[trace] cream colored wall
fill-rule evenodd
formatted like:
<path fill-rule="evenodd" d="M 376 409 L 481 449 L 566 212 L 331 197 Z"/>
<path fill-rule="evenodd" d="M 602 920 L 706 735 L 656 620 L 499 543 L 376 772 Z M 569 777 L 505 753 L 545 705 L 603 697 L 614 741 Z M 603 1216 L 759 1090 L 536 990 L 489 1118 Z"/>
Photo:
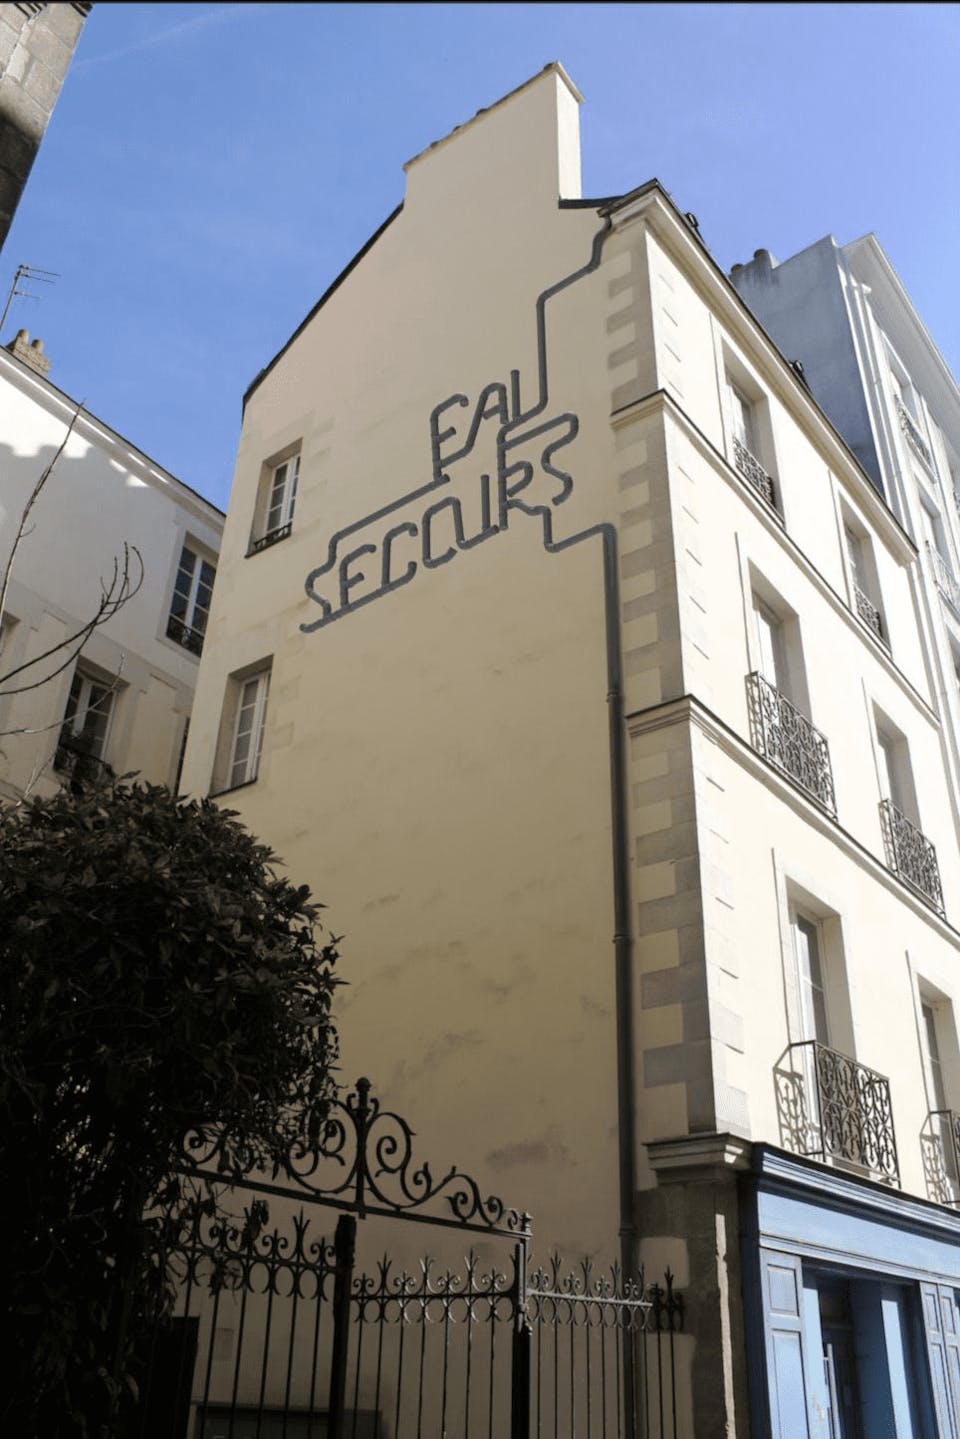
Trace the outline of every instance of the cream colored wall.
<path fill-rule="evenodd" d="M 368 1073 L 384 1099 L 408 1116 L 434 1165 L 455 1161 L 479 1175 L 484 1186 L 534 1212 L 538 1244 L 615 1251 L 617 1228 L 614 972 L 602 552 L 595 538 L 558 555 L 545 553 L 539 518 L 512 511 L 507 531 L 311 635 L 297 629 L 321 615 L 304 595 L 304 577 L 325 558 L 330 534 L 431 479 L 429 412 L 454 392 L 471 398 L 444 418 L 463 432 L 482 386 L 519 369 L 524 407 L 537 398 L 535 296 L 588 262 L 600 221 L 591 211 L 557 211 L 557 183 L 571 171 L 567 82 L 550 71 L 502 106 L 411 164 L 404 210 L 253 394 L 248 405 L 184 779 L 196 792 L 208 789 L 227 676 L 264 655 L 274 656 L 267 735 L 259 780 L 222 799 L 283 855 L 292 878 L 310 883 L 343 940 L 345 989 L 338 998 L 344 1080 Z M 550 399 L 542 419 L 576 412 L 581 435 L 555 458 L 574 477 L 573 492 L 554 512 L 558 540 L 607 517 L 612 503 L 605 312 L 596 307 L 596 287 L 580 281 L 546 304 Z M 300 497 L 290 538 L 245 559 L 263 461 L 301 438 Z M 473 455 L 451 467 L 471 534 L 477 525 L 479 474 L 496 472 L 489 420 Z M 534 484 L 541 503 L 558 487 L 542 473 Z M 392 518 L 418 518 L 429 501 L 419 499 Z M 448 544 L 448 526 L 438 522 L 437 547 Z"/>
<path fill-rule="evenodd" d="M 249 396 L 184 780 L 197 793 L 209 791 L 230 677 L 272 656 L 272 687 L 260 777 L 223 797 L 318 895 L 345 941 L 340 1015 L 345 1082 L 362 1072 L 416 1127 L 421 1151 L 439 1164 L 455 1160 L 535 1216 L 538 1237 L 571 1250 L 611 1247 L 616 1229 L 616 1097 L 606 687 L 599 541 L 546 554 L 537 517 L 511 512 L 507 531 L 307 635 L 322 611 L 304 595 L 304 577 L 326 562 L 332 535 L 430 481 L 430 410 L 456 392 L 470 401 L 444 413 L 462 435 L 482 387 L 519 369 L 524 406 L 535 396 L 534 297 L 587 262 L 601 217 L 587 209 L 557 211 L 557 186 L 574 190 L 570 89 L 553 70 L 410 163 L 405 207 Z M 553 513 L 558 539 L 610 520 L 619 532 L 621 649 L 627 722 L 639 1142 L 716 1129 L 779 1143 L 771 1069 L 786 1040 L 784 886 L 788 878 L 839 911 L 850 980 L 851 1045 L 858 1059 L 891 1074 L 906 1186 L 918 1188 L 918 1159 L 906 1154 L 926 1101 L 914 1041 L 886 1057 L 893 1019 L 914 1001 L 905 955 L 947 994 L 956 936 L 885 871 L 871 713 L 877 704 L 909 739 L 922 825 L 937 846 L 950 920 L 960 861 L 951 813 L 943 806 L 940 739 L 914 603 L 912 546 L 683 223 L 653 190 L 614 223 L 596 269 L 550 299 L 546 306 L 550 396 L 544 418 L 576 413 L 580 435 L 557 455 L 574 488 Z M 834 825 L 752 752 L 743 677 L 757 665 L 749 618 L 752 567 L 799 617 L 813 722 L 829 737 L 840 818 Z M 731 467 L 722 385 L 724 355 L 731 353 L 767 401 L 782 524 Z M 290 537 L 247 558 L 266 462 L 300 445 L 300 496 Z M 892 648 L 890 657 L 856 619 L 841 526 L 846 504 L 871 538 Z M 495 473 L 491 419 L 453 477 L 473 533 L 480 473 Z M 341 541 L 339 554 L 402 519 L 420 520 L 429 495 Z M 358 597 L 369 595 L 378 555 L 354 561 Z M 416 552 L 406 536 L 395 547 L 399 565 Z M 337 608 L 330 574 L 315 583 Z"/>
<path fill-rule="evenodd" d="M 165 629 L 180 550 L 187 537 L 215 556 L 219 544 L 220 514 L 93 419 L 81 415 L 31 513 L 29 527 L 12 568 L 5 609 L 10 627 L 1 670 L 18 666 L 74 632 L 98 608 L 101 578 L 109 583 L 115 557 L 122 557 L 124 541 L 138 549 L 143 559 L 143 583 L 138 593 L 86 641 L 82 660 L 118 680 L 105 757 L 117 773 L 136 770 L 153 782 L 172 783 L 198 667 L 196 657 L 166 637 Z M 13 358 L 0 351 L 4 492 L 0 508 L 0 563 L 5 565 L 29 493 L 64 439 L 75 408 L 68 399 Z M 60 783 L 50 768 L 74 670 L 73 662 L 43 685 L 22 695 L 0 695 L 0 730 L 35 730 L 28 734 L 5 734 L 0 741 L 0 794 L 13 798 L 32 781 L 37 793 L 52 793 Z M 58 665 L 50 663 L 25 672 L 11 687 L 49 674 Z"/>

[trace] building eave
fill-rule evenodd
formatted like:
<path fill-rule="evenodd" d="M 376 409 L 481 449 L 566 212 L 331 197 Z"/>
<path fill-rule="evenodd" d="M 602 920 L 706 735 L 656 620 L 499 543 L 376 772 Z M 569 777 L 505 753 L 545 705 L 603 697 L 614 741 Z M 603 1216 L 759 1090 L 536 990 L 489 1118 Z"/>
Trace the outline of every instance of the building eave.
<path fill-rule="evenodd" d="M 69 395 L 4 348 L 0 348 L 0 373 L 25 394 L 67 426 L 73 421 L 73 433 L 102 449 L 113 452 L 117 459 L 153 488 L 172 490 L 177 503 L 194 512 L 197 517 L 221 531 L 226 517 L 221 509 L 166 469 L 85 407 L 84 403 Z"/>
<path fill-rule="evenodd" d="M 795 410 L 800 409 L 810 428 L 819 436 L 820 447 L 831 469 L 851 488 L 858 502 L 871 513 L 873 521 L 884 531 L 905 564 L 916 556 L 915 545 L 850 448 L 806 387 L 799 380 L 790 363 L 714 259 L 699 232 L 657 179 L 652 179 L 606 207 L 615 228 L 641 218 L 651 222 L 659 235 L 685 256 L 689 270 L 697 269 L 705 279 L 713 308 L 736 329 L 749 336 L 763 361 L 779 381 L 779 398 Z"/>

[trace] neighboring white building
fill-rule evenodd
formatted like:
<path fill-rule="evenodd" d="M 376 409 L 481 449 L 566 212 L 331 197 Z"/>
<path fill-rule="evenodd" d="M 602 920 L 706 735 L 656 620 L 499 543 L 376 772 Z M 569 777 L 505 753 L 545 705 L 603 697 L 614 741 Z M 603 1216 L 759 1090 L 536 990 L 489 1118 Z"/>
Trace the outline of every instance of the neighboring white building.
<path fill-rule="evenodd" d="M 918 548 L 919 601 L 937 708 L 943 722 L 940 736 L 955 819 L 960 823 L 960 434 L 960 389 L 874 234 L 842 246 L 828 235 L 782 263 L 760 249 L 749 264 L 734 266 L 730 279 L 773 339 L 790 359 L 799 360 L 813 395 L 850 446 Z M 875 582 L 854 535 L 849 536 L 848 559 L 861 606 L 874 607 L 869 595 Z"/>
<path fill-rule="evenodd" d="M 960 1131 L 960 850 L 954 758 L 934 655 L 946 642 L 919 582 L 916 513 L 885 504 L 863 432 L 844 440 L 655 180 L 613 201 L 580 197 L 578 93 L 556 64 L 408 162 L 406 199 L 250 387 L 183 781 L 196 794 L 219 793 L 323 900 L 346 939 L 341 1031 L 344 1075 L 366 1074 L 415 1125 L 426 1153 L 449 1155 L 534 1214 L 538 1243 L 670 1264 L 688 1298 L 689 1329 L 676 1340 L 683 1439 L 948 1439 L 960 1427 L 960 1220 L 956 1138 Z M 894 438 L 905 469 L 918 439 L 899 422 Z"/>
<path fill-rule="evenodd" d="M 17 799 L 26 789 L 45 795 L 76 776 L 108 768 L 117 774 L 137 772 L 146 780 L 174 785 L 178 779 L 223 523 L 222 513 L 61 392 L 45 378 L 48 363 L 40 345 L 22 333 L 0 353 L 0 575 L 6 567 L 30 492 L 73 426 L 72 432 L 31 513 L 11 571 L 0 626 L 0 799 Z M 81 632 L 100 604 L 103 587 L 123 565 L 126 545 L 132 583 L 143 577 L 137 593 L 87 636 Z"/>

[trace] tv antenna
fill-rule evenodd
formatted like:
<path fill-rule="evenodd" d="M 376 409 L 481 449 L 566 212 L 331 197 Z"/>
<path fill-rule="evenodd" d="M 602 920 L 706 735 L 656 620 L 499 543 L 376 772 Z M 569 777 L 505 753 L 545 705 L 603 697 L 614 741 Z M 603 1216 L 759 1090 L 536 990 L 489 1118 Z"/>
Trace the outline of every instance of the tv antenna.
<path fill-rule="evenodd" d="M 41 296 L 33 294 L 26 287 L 30 282 L 54 285 L 61 274 L 25 264 L 20 264 L 17 268 L 0 321 L 1 332 L 15 297 L 23 297 L 39 300 Z"/>

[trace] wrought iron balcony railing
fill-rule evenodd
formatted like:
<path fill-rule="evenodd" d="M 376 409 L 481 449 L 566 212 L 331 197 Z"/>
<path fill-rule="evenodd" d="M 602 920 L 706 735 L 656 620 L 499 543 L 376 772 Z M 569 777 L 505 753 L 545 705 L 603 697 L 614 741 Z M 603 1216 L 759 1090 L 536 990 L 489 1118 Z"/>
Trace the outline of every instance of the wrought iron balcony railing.
<path fill-rule="evenodd" d="M 790 1046 L 775 1072 L 778 1112 L 783 1140 L 795 1153 L 854 1167 L 879 1181 L 900 1186 L 899 1167 L 893 1124 L 889 1079 L 854 1060 L 814 1040 Z"/>
<path fill-rule="evenodd" d="M 785 773 L 832 816 L 836 817 L 836 806 L 828 743 L 824 735 L 782 694 L 759 673 L 753 672 L 746 678 L 752 741 L 754 748 Z"/>
<path fill-rule="evenodd" d="M 960 587 L 947 560 L 931 542 L 927 541 L 927 550 L 934 572 L 935 580 L 938 588 L 956 611 L 960 612 Z"/>
<path fill-rule="evenodd" d="M 775 490 L 773 478 L 766 473 L 762 465 L 739 439 L 734 436 L 733 443 L 736 468 L 750 481 L 771 507 L 775 507 Z"/>
<path fill-rule="evenodd" d="M 930 1112 L 921 1137 L 922 1153 L 928 1196 L 934 1202 L 955 1207 L 960 1206 L 960 1114 L 951 1110 L 938 1110 Z"/>
<path fill-rule="evenodd" d="M 74 789 L 81 785 L 103 781 L 113 777 L 112 767 L 91 751 L 88 744 L 80 737 L 64 731 L 60 736 L 53 760 L 53 769 Z"/>
<path fill-rule="evenodd" d="M 854 585 L 857 612 L 860 618 L 885 645 L 886 639 L 881 611 L 870 599 L 860 587 Z"/>
<path fill-rule="evenodd" d="M 292 521 L 277 527 L 269 531 L 259 538 L 251 541 L 248 551 L 248 555 L 256 554 L 289 536 L 292 528 Z"/>
<path fill-rule="evenodd" d="M 919 429 L 910 413 L 901 400 L 896 399 L 896 406 L 900 428 L 907 438 L 912 447 L 928 467 L 932 467 L 932 459 L 930 451 L 923 439 Z"/>
<path fill-rule="evenodd" d="M 203 632 L 188 626 L 181 620 L 172 615 L 168 619 L 166 635 L 197 656 L 201 654 L 203 646 L 204 636 Z"/>
<path fill-rule="evenodd" d="M 887 798 L 880 801 L 880 812 L 888 867 L 937 911 L 941 916 L 945 915 L 943 896 L 935 847 L 918 828 Z"/>

